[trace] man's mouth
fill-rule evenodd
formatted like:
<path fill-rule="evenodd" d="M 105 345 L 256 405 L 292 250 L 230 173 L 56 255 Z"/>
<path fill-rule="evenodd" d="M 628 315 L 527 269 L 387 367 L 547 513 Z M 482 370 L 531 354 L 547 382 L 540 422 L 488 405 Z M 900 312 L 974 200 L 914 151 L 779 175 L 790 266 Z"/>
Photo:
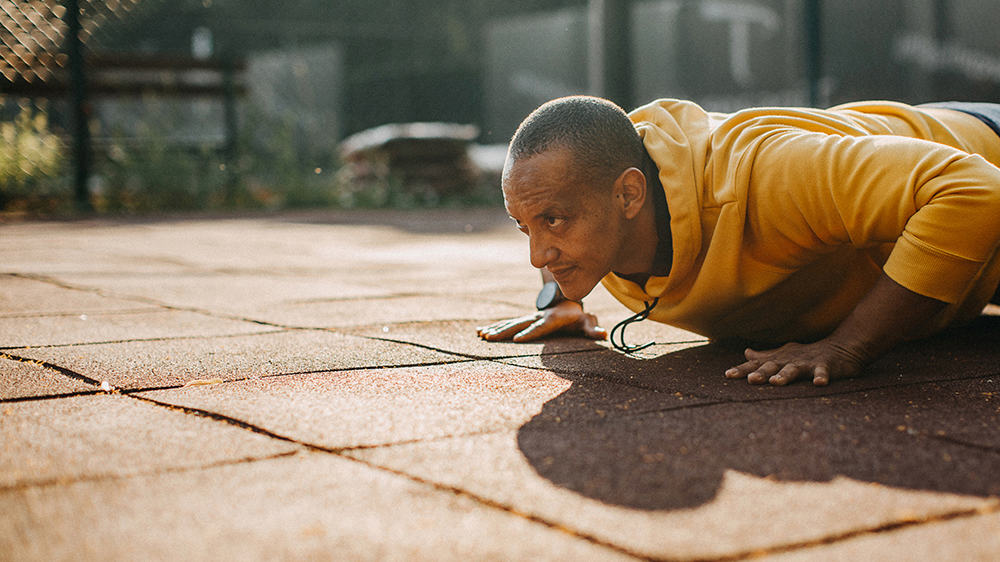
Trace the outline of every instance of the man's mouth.
<path fill-rule="evenodd" d="M 568 266 L 554 269 L 549 267 L 549 272 L 558 279 L 558 278 L 566 276 L 576 269 L 575 266 Z"/>

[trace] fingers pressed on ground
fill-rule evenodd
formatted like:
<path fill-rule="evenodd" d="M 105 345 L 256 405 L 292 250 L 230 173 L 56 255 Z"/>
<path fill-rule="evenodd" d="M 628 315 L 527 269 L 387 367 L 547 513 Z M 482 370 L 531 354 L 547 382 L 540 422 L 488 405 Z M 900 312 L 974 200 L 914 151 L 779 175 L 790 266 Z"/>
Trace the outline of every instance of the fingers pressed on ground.
<path fill-rule="evenodd" d="M 761 366 L 758 360 L 751 360 L 729 369 L 725 373 L 726 378 L 744 378 Z"/>
<path fill-rule="evenodd" d="M 544 318 L 540 318 L 532 323 L 526 328 L 514 334 L 512 340 L 519 343 L 529 341 L 543 337 L 556 329 L 557 328 L 548 323 L 546 323 Z"/>
<path fill-rule="evenodd" d="M 585 335 L 593 339 L 606 339 L 608 332 L 598 325 L 598 321 L 595 315 L 588 313 L 584 320 L 582 330 Z"/>
<path fill-rule="evenodd" d="M 779 365 L 772 361 L 767 361 L 754 371 L 747 376 L 747 381 L 752 384 L 763 384 L 767 382 L 769 378 L 777 374 L 780 369 Z"/>
<path fill-rule="evenodd" d="M 500 322 L 487 327 L 479 336 L 488 341 L 496 341 L 509 339 L 534 321 L 533 317 L 521 318 Z"/>
<path fill-rule="evenodd" d="M 607 331 L 597 325 L 592 327 L 588 327 L 585 331 L 586 335 L 592 339 L 603 340 L 607 338 Z"/>
<path fill-rule="evenodd" d="M 776 386 L 784 386 L 798 379 L 803 369 L 794 364 L 787 364 L 776 374 L 772 376 L 768 379 L 769 383 Z"/>
<path fill-rule="evenodd" d="M 825 386 L 829 384 L 830 378 L 829 371 L 825 365 L 820 365 L 814 370 L 813 377 L 813 384 L 816 386 Z"/>

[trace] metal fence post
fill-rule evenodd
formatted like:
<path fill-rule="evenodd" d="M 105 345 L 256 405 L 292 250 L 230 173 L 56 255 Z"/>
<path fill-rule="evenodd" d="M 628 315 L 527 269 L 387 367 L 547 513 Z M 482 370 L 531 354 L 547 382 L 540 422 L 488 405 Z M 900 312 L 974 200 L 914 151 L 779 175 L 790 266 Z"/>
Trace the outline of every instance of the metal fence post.
<path fill-rule="evenodd" d="M 627 110 L 631 108 L 633 102 L 631 60 L 630 7 L 632 3 L 628 0 L 590 0 L 588 6 L 588 80 L 591 93 L 610 99 Z"/>
<path fill-rule="evenodd" d="M 804 0 L 804 30 L 806 51 L 805 56 L 805 71 L 808 88 L 808 101 L 810 106 L 817 107 L 823 102 L 821 89 L 822 73 L 822 0 Z"/>
<path fill-rule="evenodd" d="M 64 19 L 67 29 L 65 49 L 67 53 L 70 76 L 70 100 L 73 131 L 74 194 L 77 208 L 81 211 L 92 211 L 89 194 L 88 183 L 91 165 L 91 143 L 89 125 L 89 104 L 82 46 L 80 39 L 81 24 L 80 19 L 80 8 L 78 0 L 66 0 Z"/>

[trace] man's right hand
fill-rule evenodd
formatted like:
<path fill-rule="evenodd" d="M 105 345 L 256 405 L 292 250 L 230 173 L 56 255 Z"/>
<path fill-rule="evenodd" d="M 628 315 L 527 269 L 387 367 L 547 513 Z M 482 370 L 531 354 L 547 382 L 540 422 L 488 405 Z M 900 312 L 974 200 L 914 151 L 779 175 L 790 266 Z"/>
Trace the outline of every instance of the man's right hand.
<path fill-rule="evenodd" d="M 584 312 L 581 304 L 574 301 L 563 301 L 552 307 L 535 313 L 512 319 L 499 321 L 488 326 L 477 328 L 477 334 L 483 339 L 489 341 L 511 340 L 518 343 L 532 341 L 554 333 L 569 335 L 581 335 L 594 339 L 605 339 L 608 333 L 599 326 L 596 316 Z"/>

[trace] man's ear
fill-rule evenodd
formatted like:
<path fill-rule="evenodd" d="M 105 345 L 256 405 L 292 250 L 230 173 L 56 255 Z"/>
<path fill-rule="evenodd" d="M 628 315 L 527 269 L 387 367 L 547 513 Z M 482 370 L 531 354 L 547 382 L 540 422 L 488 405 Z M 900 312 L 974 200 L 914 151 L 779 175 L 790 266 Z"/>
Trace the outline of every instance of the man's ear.
<path fill-rule="evenodd" d="M 616 195 L 619 199 L 619 207 L 623 212 L 626 219 L 631 219 L 637 216 L 642 207 L 646 197 L 646 179 L 644 173 L 637 168 L 631 167 L 621 173 L 615 183 L 615 189 Z"/>

